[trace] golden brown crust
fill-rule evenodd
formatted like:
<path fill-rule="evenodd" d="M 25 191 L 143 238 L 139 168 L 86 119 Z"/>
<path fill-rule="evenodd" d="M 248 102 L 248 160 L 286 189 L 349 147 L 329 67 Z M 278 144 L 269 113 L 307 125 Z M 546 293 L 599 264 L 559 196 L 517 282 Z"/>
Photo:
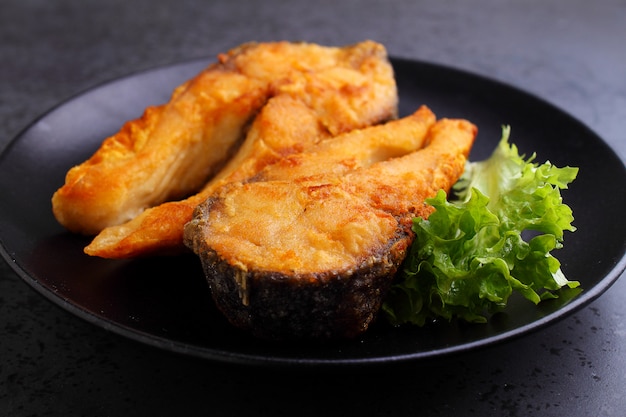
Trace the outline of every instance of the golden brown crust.
<path fill-rule="evenodd" d="M 429 145 L 418 151 L 399 158 L 381 162 L 368 169 L 351 172 L 346 176 L 345 183 L 349 184 L 350 192 L 367 197 L 372 205 L 408 222 L 415 217 L 427 218 L 432 210 L 431 206 L 423 204 L 425 199 L 435 196 L 440 189 L 448 191 L 464 171 L 466 161 L 478 131 L 476 126 L 466 119 L 439 119 L 430 129 L 426 141 Z"/>
<path fill-rule="evenodd" d="M 286 95 L 271 98 L 255 119 L 241 148 L 222 170 L 197 193 L 183 200 L 167 202 L 147 209 L 130 221 L 117 226 L 111 226 L 101 231 L 85 249 L 86 254 L 108 258 L 125 258 L 149 255 L 178 253 L 184 250 L 183 237 L 184 224 L 191 220 L 194 208 L 212 194 L 217 187 L 228 182 L 244 180 L 253 175 L 267 165 L 275 162 L 287 154 L 302 150 L 329 136 L 312 110 L 300 101 Z"/>
<path fill-rule="evenodd" d="M 410 219 L 417 215 L 429 215 L 423 200 L 441 189 L 448 190 L 461 174 L 476 134 L 476 127 L 467 121 L 443 119 L 430 127 L 424 148 L 404 155 L 360 167 L 341 174 L 311 175 L 289 179 L 227 184 L 197 208 L 195 217 L 185 228 L 186 243 L 201 259 L 217 305 L 233 323 L 262 337 L 274 338 L 309 337 L 351 337 L 365 330 L 377 312 L 385 293 L 413 238 Z"/>
<path fill-rule="evenodd" d="M 181 198 L 196 190 L 223 165 L 240 139 L 248 121 L 267 100 L 267 85 L 236 73 L 229 73 L 218 67 L 211 67 L 200 74 L 176 93 L 166 105 L 149 108 L 139 120 L 129 122 L 116 134 L 106 139 L 90 159 L 68 171 L 65 183 L 52 197 L 53 211 L 58 221 L 71 231 L 87 234 L 97 233 L 105 227 L 127 221 L 148 207 L 173 198 Z M 213 91 L 210 96 L 205 91 Z"/>
<path fill-rule="evenodd" d="M 268 181 L 277 179 L 281 180 L 297 178 L 334 175 L 339 176 L 360 168 L 367 167 L 375 163 L 401 156 L 421 148 L 428 142 L 428 133 L 430 128 L 436 121 L 436 115 L 426 106 L 422 106 L 411 115 L 379 125 L 355 130 L 322 142 L 302 152 L 290 155 L 267 167 L 248 181 Z"/>
<path fill-rule="evenodd" d="M 448 190 L 463 172 L 465 161 L 476 133 L 475 126 L 466 121 L 442 119 L 431 126 L 410 116 L 385 125 L 363 129 L 378 139 L 381 131 L 387 130 L 394 133 L 385 141 L 363 142 L 374 150 L 368 153 L 350 147 L 352 135 L 348 134 L 332 141 L 346 144 L 344 156 L 333 161 L 340 166 L 345 158 L 354 161 L 354 155 L 364 157 L 353 170 L 330 170 L 323 164 L 316 167 L 296 165 L 285 171 L 280 163 L 268 167 L 252 182 L 232 182 L 222 187 L 211 197 L 213 210 L 207 211 L 209 218 L 203 220 L 204 238 L 213 249 L 250 269 L 307 272 L 323 269 L 340 270 L 354 262 L 354 257 L 362 256 L 364 252 L 362 244 L 369 245 L 394 233 L 398 220 L 429 215 L 424 199 L 435 195 L 439 189 Z M 394 158 L 367 164 L 370 154 L 392 142 L 398 133 L 408 133 L 407 125 L 418 129 L 413 130 L 415 147 Z M 322 143 L 297 157 L 317 156 L 316 149 L 328 144 Z M 192 231 L 196 226 L 187 225 Z M 272 176 L 274 168 L 279 172 Z M 421 147 L 427 141 L 429 146 Z"/>
<path fill-rule="evenodd" d="M 248 44 L 220 56 L 220 66 L 255 79 L 268 79 L 270 98 L 254 120 L 242 146 L 232 159 L 201 191 L 184 200 L 168 202 L 146 210 L 131 221 L 104 229 L 84 251 L 90 255 L 112 258 L 132 257 L 152 254 L 176 252 L 184 249 L 182 234 L 184 224 L 189 221 L 194 207 L 209 196 L 218 185 L 226 182 L 242 180 L 255 174 L 263 168 L 290 154 L 300 151 L 323 139 L 394 118 L 397 111 L 397 92 L 392 68 L 387 58 L 385 49 L 377 43 L 368 41 L 342 48 L 331 48 L 314 45 L 283 42 L 268 44 Z"/>

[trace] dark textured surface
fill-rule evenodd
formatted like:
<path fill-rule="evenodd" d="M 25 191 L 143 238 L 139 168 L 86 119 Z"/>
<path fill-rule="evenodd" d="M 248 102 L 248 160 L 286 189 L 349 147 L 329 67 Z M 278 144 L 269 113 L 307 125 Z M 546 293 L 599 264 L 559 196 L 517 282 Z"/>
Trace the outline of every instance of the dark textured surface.
<path fill-rule="evenodd" d="M 196 208 L 194 219 L 185 226 L 185 244 L 199 256 L 217 308 L 224 313 L 230 323 L 260 338 L 270 340 L 329 340 L 354 339 L 364 332 L 375 318 L 382 304 L 382 296 L 387 293 L 394 275 L 403 259 L 410 244 L 409 226 L 398 227 L 398 231 L 384 246 L 371 248 L 373 253 L 348 268 L 300 273 L 287 270 L 270 270 L 242 268 L 236 257 L 224 258 L 207 243 L 207 236 L 211 235 L 209 211 L 225 211 L 223 200 L 210 198 Z"/>
<path fill-rule="evenodd" d="M 513 84 L 563 108 L 598 133 L 625 159 L 626 75 L 626 2 L 617 0 L 599 2 L 557 0 L 444 2 L 402 1 L 211 1 L 77 1 L 4 0 L 0 14 L 0 147 L 4 146 L 34 119 L 59 102 L 104 81 L 152 67 L 211 55 L 248 40 L 300 39 L 330 44 L 345 44 L 368 38 L 385 43 L 391 55 L 430 61 L 468 70 Z M 521 339 L 429 364 L 384 368 L 363 372 L 353 370 L 334 375 L 226 366 L 173 354 L 132 342 L 93 326 L 61 310 L 30 289 L 4 263 L 0 263 L 0 415 L 13 416 L 308 415 L 335 415 L 530 416 L 623 416 L 626 409 L 626 304 L 626 282 L 622 277 L 611 289 L 588 307 L 561 322 Z M 617 192 L 623 192 L 623 184 L 615 184 Z"/>

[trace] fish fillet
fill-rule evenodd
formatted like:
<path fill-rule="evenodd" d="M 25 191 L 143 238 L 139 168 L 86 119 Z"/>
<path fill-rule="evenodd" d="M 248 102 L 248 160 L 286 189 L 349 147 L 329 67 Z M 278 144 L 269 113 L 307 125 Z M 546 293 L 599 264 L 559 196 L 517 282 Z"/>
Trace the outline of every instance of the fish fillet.
<path fill-rule="evenodd" d="M 365 331 L 378 312 L 384 295 L 412 240 L 411 219 L 416 216 L 428 217 L 430 210 L 423 199 L 435 195 L 439 189 L 449 190 L 462 173 L 477 131 L 475 126 L 467 121 L 442 119 L 430 127 L 424 140 L 427 145 L 419 150 L 344 172 L 312 175 L 290 179 L 231 183 L 224 186 L 197 208 L 194 218 L 185 228 L 185 242 L 200 258 L 217 306 L 233 324 L 260 337 L 272 339 L 309 338 L 339 338 L 352 337 Z"/>
<path fill-rule="evenodd" d="M 185 250 L 183 242 L 183 232 L 184 224 L 191 220 L 195 207 L 213 193 L 217 187 L 228 182 L 244 180 L 259 171 L 264 166 L 280 159 L 286 154 L 301 150 L 329 136 L 328 132 L 320 123 L 313 111 L 301 101 L 286 95 L 279 95 L 269 100 L 255 120 L 247 135 L 247 139 L 238 152 L 227 164 L 200 192 L 182 200 L 167 202 L 147 209 L 130 221 L 120 225 L 104 228 L 84 250 L 89 255 L 107 258 L 125 258 L 159 254 L 175 254 Z"/>
<path fill-rule="evenodd" d="M 137 215 L 145 208 L 171 198 L 182 198 L 204 183 L 230 155 L 248 121 L 266 101 L 267 85 L 236 73 L 227 72 L 218 65 L 202 73 L 193 80 L 175 91 L 170 102 L 164 105 L 147 108 L 141 118 L 126 123 L 118 133 L 106 139 L 90 159 L 68 171 L 64 184 L 52 197 L 53 212 L 59 222 L 70 231 L 86 234 L 96 234 L 105 227 L 127 221 Z"/>
<path fill-rule="evenodd" d="M 318 51 L 321 47 L 313 46 L 306 50 L 287 43 L 272 44 L 263 49 L 254 49 L 254 53 L 242 54 L 237 50 L 232 53 L 232 58 L 222 60 L 250 78 L 270 80 L 270 98 L 253 121 L 241 147 L 224 168 L 197 193 L 185 199 L 166 202 L 148 209 L 126 222 L 108 227 L 101 231 L 85 249 L 86 254 L 108 258 L 124 258 L 167 253 L 176 253 L 186 249 L 183 243 L 183 226 L 191 219 L 194 207 L 208 197 L 219 185 L 248 178 L 287 155 L 300 151 L 320 141 L 360 128 L 395 118 L 397 114 L 397 91 L 392 68 L 383 47 L 376 43 L 367 41 L 353 46 L 334 49 L 336 56 L 332 60 Z M 276 68 L 268 65 L 273 61 L 264 56 L 270 53 L 286 57 Z M 312 60 L 311 54 L 322 61 L 307 64 L 307 60 Z M 250 46 L 241 47 L 246 51 Z M 306 56 L 298 55 L 305 52 Z"/>
<path fill-rule="evenodd" d="M 148 108 L 140 118 L 126 123 L 118 133 L 106 139 L 91 158 L 69 170 L 65 183 L 52 197 L 53 212 L 58 221 L 69 230 L 85 234 L 96 234 L 106 227 L 126 223 L 147 208 L 172 200 L 184 198 L 198 191 L 230 158 L 243 139 L 249 123 L 271 97 L 281 94 L 302 98 L 308 106 L 319 111 L 320 122 L 332 135 L 387 118 L 396 111 L 397 95 L 389 101 L 389 93 L 395 94 L 395 80 L 383 46 L 374 42 L 367 41 L 342 48 L 303 43 L 286 42 L 247 44 L 220 55 L 217 62 L 175 90 L 168 103 Z M 387 98 L 378 103 L 376 98 Z"/>

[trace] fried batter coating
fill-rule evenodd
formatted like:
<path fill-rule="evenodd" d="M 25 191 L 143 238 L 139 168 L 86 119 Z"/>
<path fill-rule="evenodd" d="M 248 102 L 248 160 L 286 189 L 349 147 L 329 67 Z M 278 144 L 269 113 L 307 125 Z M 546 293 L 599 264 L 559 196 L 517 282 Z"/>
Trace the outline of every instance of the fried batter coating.
<path fill-rule="evenodd" d="M 202 185 L 224 162 L 232 153 L 248 121 L 266 101 L 268 85 L 234 72 L 229 72 L 217 64 L 176 90 L 168 104 L 147 108 L 141 118 L 126 123 L 118 133 L 106 139 L 90 159 L 68 171 L 64 184 L 52 197 L 53 212 L 58 221 L 70 231 L 85 234 L 96 234 L 105 227 L 127 221 L 142 212 L 145 208 L 173 198 L 182 198 Z"/>
<path fill-rule="evenodd" d="M 193 218 L 193 210 L 220 187 L 230 182 L 250 180 L 255 181 L 278 179 L 286 179 L 332 173 L 339 174 L 414 151 L 424 145 L 429 128 L 435 121 L 435 115 L 427 107 L 423 107 L 410 116 L 383 124 L 356 130 L 323 140 L 316 145 L 311 143 L 300 152 L 284 157 L 275 151 L 279 143 L 272 144 L 264 141 L 256 141 L 249 143 L 256 148 L 262 148 L 266 158 L 259 162 L 257 158 L 241 158 L 239 153 L 224 170 L 199 193 L 185 200 L 166 203 L 147 210 L 132 221 L 120 226 L 108 228 L 98 235 L 90 245 L 85 248 L 86 253 L 111 258 L 119 258 L 158 253 L 178 253 L 185 249 L 183 241 L 183 226 Z M 283 129 L 287 126 L 299 126 L 299 134 L 307 130 L 306 117 L 294 113 L 294 107 L 290 105 L 287 117 L 298 117 L 299 123 L 295 124 L 283 123 L 277 124 L 282 128 L 279 135 L 280 143 L 284 143 L 284 138 L 300 136 L 294 133 L 285 136 Z M 275 106 L 267 105 L 259 118 L 276 116 L 283 121 L 282 112 L 268 112 Z M 261 154 L 260 149 L 250 150 L 257 156 Z M 267 163 L 268 159 L 276 159 L 277 163 Z M 296 142 L 301 146 L 306 143 L 301 139 Z M 315 132 L 312 128 L 308 133 L 313 137 Z M 260 165 L 266 165 L 265 169 L 259 170 Z M 250 178 L 253 171 L 259 173 Z M 256 131 L 256 122 L 251 131 Z M 247 148 L 245 143 L 241 151 Z"/>
<path fill-rule="evenodd" d="M 386 292 L 414 237 L 410 222 L 414 216 L 428 217 L 430 210 L 423 200 L 435 195 L 439 189 L 449 190 L 461 175 L 477 132 L 476 126 L 466 121 L 442 119 L 430 127 L 422 149 L 400 156 L 349 170 L 282 180 L 277 179 L 254 182 L 233 182 L 222 187 L 196 210 L 194 218 L 185 228 L 185 243 L 200 257 L 217 306 L 233 324 L 264 338 L 335 338 L 352 337 L 364 331 L 375 316 Z"/>
<path fill-rule="evenodd" d="M 287 154 L 302 150 L 330 136 L 329 132 L 321 125 L 318 118 L 312 110 L 301 101 L 286 95 L 278 95 L 269 100 L 256 118 L 247 135 L 247 139 L 238 152 L 218 174 L 199 192 L 183 200 L 167 202 L 146 210 L 130 221 L 117 226 L 111 226 L 101 231 L 85 249 L 86 254 L 107 258 L 126 258 L 157 254 L 175 254 L 185 250 L 183 242 L 183 227 L 192 217 L 195 207 L 213 193 L 216 188 L 228 182 L 244 180 L 257 172 L 267 165 L 277 161 Z"/>
<path fill-rule="evenodd" d="M 416 216 L 428 217 L 431 209 L 423 202 L 426 198 L 434 196 L 439 189 L 449 190 L 461 175 L 476 132 L 474 125 L 463 120 L 441 119 L 428 129 L 428 146 L 410 153 L 342 173 L 311 175 L 254 182 L 236 182 L 224 186 L 211 197 L 201 212 L 209 217 L 204 218 L 199 215 L 194 219 L 202 223 L 189 226 L 187 233 L 197 245 L 199 237 L 192 232 L 199 227 L 203 229 L 202 239 L 210 247 L 233 264 L 245 265 L 247 269 L 257 268 L 285 273 L 314 272 L 325 269 L 344 270 L 359 258 L 375 251 L 373 247 L 385 247 L 385 243 L 394 233 L 400 222 L 408 223 Z M 390 229 L 379 225 L 391 221 L 395 226 Z M 338 259 L 350 260 L 346 264 Z M 361 226 L 362 233 L 356 233 Z"/>
<path fill-rule="evenodd" d="M 105 228 L 85 249 L 86 254 L 109 258 L 126 258 L 153 254 L 176 253 L 185 249 L 183 242 L 183 225 L 192 218 L 193 208 L 211 194 L 216 187 L 226 182 L 242 180 L 254 175 L 266 166 L 285 156 L 302 150 L 324 139 L 397 117 L 397 90 L 393 73 L 384 48 L 379 44 L 367 41 L 349 47 L 331 48 L 309 45 L 305 49 L 298 44 L 285 43 L 263 44 L 264 48 L 247 44 L 219 58 L 224 66 L 254 79 L 269 79 L 270 97 L 254 120 L 241 147 L 227 165 L 196 194 L 182 200 L 166 202 L 146 210 L 129 221 Z M 274 66 L 270 65 L 273 61 L 267 56 L 282 56 L 283 60 L 274 59 Z M 331 57 L 327 51 L 334 51 Z"/>
<path fill-rule="evenodd" d="M 389 118 L 396 111 L 397 97 L 392 69 L 387 59 L 384 47 L 374 42 L 367 41 L 341 48 L 304 43 L 249 43 L 218 56 L 219 61 L 176 89 L 168 103 L 148 108 L 141 118 L 126 123 L 118 133 L 106 139 L 90 159 L 68 171 L 65 183 L 52 197 L 53 213 L 59 222 L 69 230 L 85 234 L 95 234 L 107 227 L 128 222 L 147 208 L 172 200 L 184 198 L 197 191 L 224 165 L 244 139 L 248 124 L 271 97 L 281 94 L 301 97 L 308 106 L 319 111 L 320 120 L 327 131 L 334 134 Z"/>

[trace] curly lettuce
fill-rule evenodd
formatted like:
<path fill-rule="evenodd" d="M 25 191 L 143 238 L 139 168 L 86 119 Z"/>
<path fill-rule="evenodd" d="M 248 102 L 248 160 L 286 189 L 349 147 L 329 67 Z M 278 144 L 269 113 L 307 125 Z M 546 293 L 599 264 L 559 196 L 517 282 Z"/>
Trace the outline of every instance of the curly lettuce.
<path fill-rule="evenodd" d="M 471 322 L 485 322 L 491 314 L 505 307 L 510 296 L 516 291 L 535 304 L 545 299 L 558 297 L 558 290 L 563 287 L 576 288 L 580 283 L 566 279 L 560 267 L 560 262 L 550 253 L 563 245 L 564 231 L 574 232 L 572 209 L 562 202 L 560 190 L 566 188 L 577 176 L 578 168 L 572 167 L 559 168 L 548 162 L 538 164 L 534 162 L 535 154 L 528 158 L 519 155 L 517 147 L 509 143 L 510 127 L 503 127 L 502 138 L 491 156 L 481 162 L 468 162 L 465 172 L 454 187 L 455 200 L 449 200 L 443 189 L 433 198 L 425 201 L 436 209 L 427 219 L 419 218 L 414 219 L 413 227 L 416 237 L 403 266 L 383 306 L 383 311 L 391 323 L 396 325 L 407 323 L 422 325 L 428 320 L 442 318 L 450 320 L 456 318 Z"/>

